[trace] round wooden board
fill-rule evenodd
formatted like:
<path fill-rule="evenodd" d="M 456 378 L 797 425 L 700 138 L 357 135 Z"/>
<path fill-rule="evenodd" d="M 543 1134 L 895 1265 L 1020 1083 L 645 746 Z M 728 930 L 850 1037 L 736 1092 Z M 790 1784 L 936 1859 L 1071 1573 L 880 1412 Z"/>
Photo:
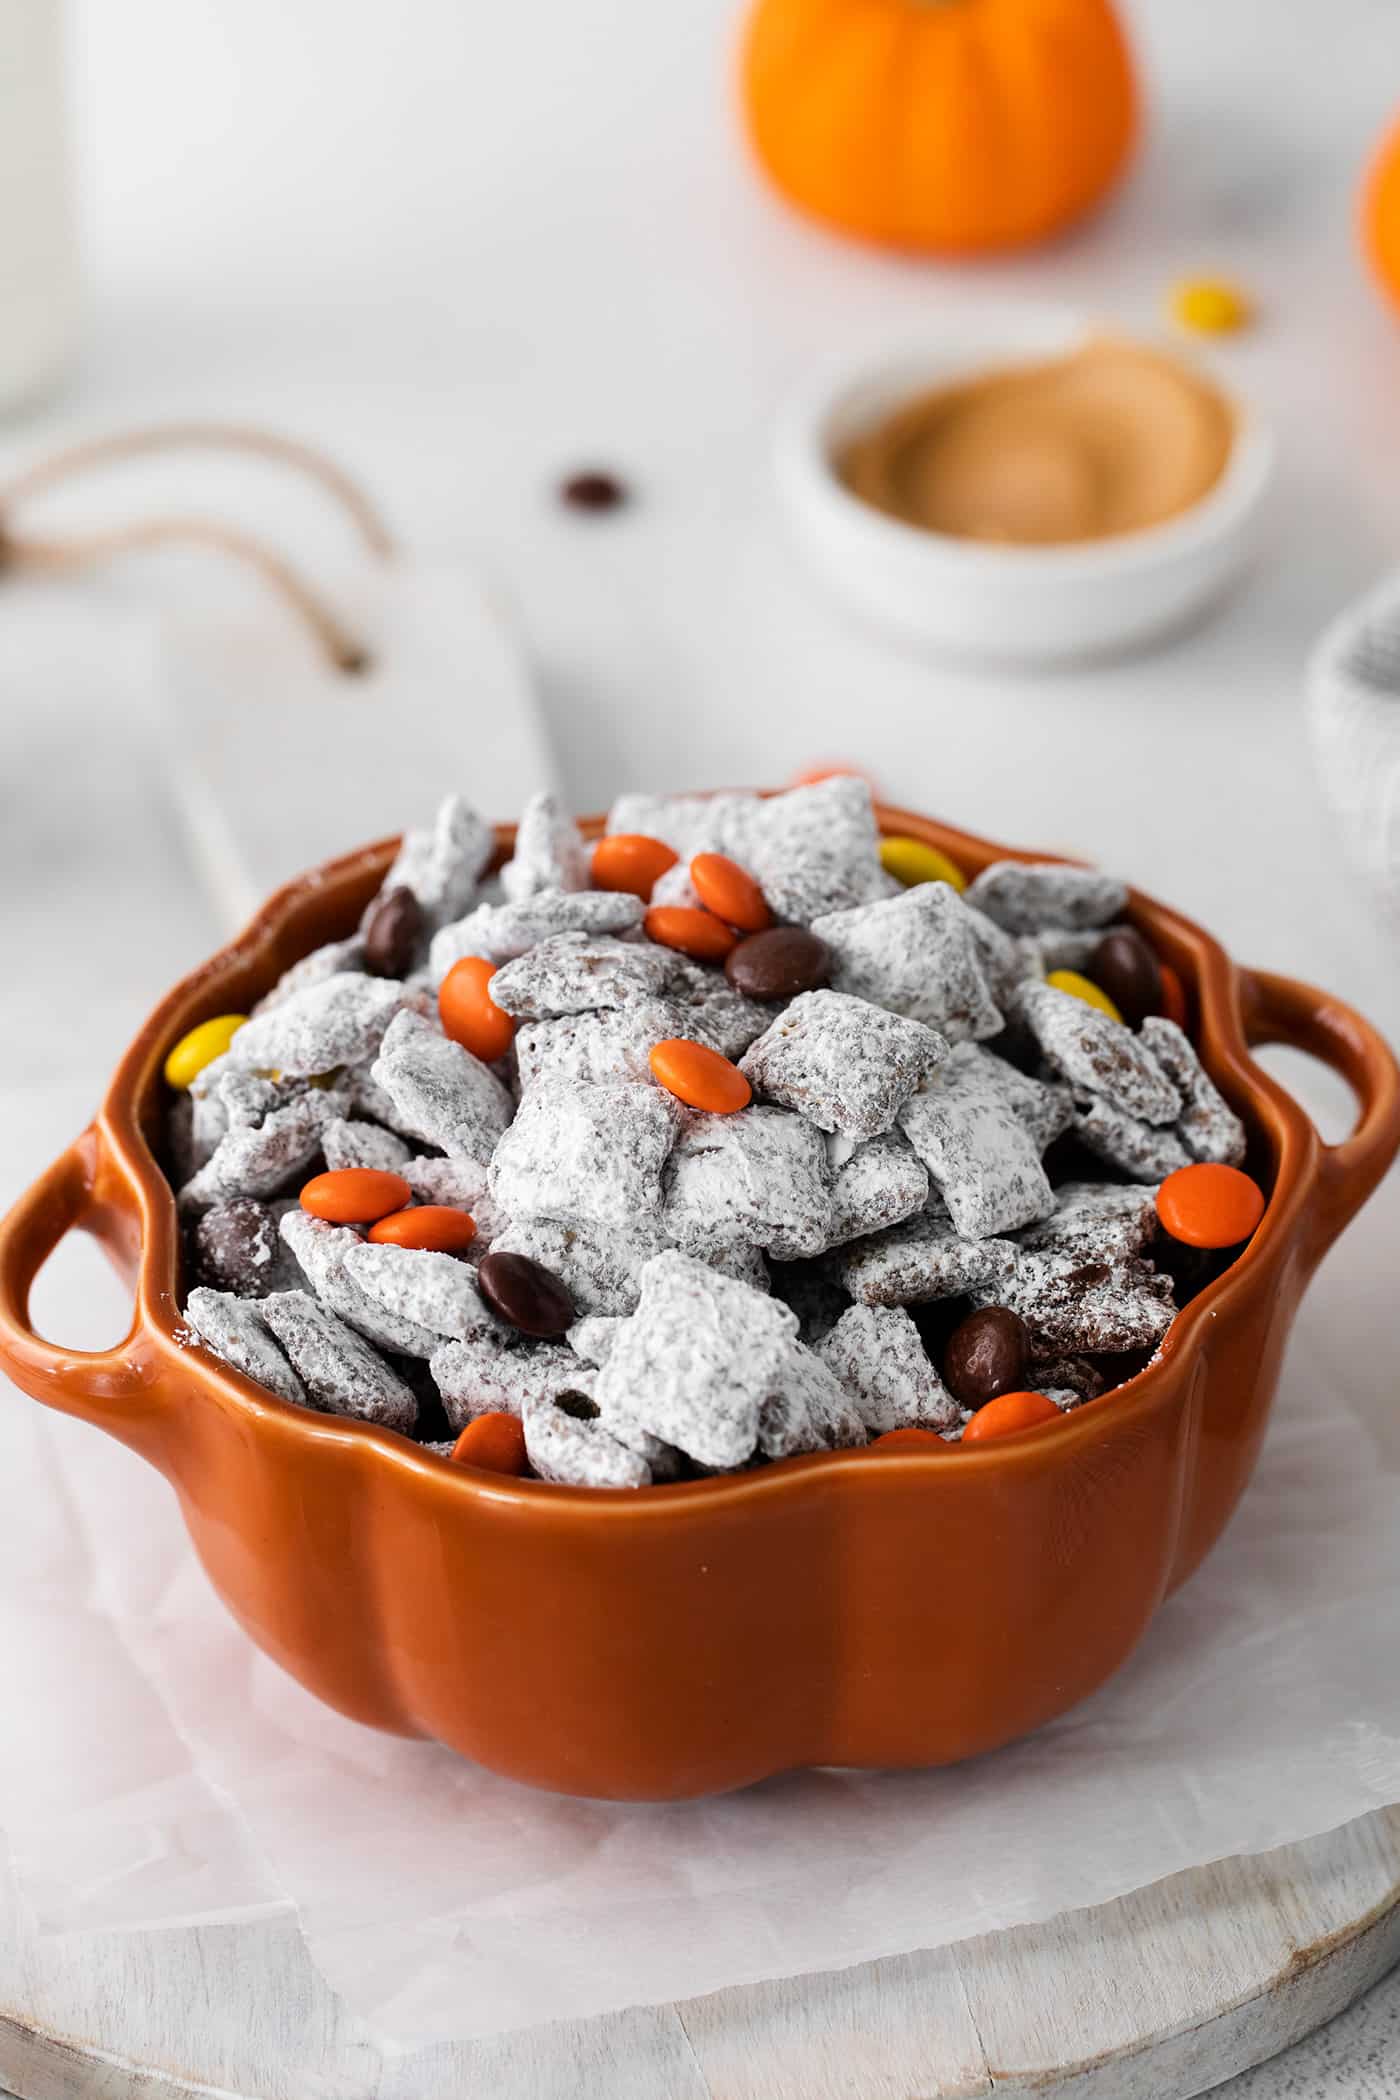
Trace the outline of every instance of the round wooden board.
<path fill-rule="evenodd" d="M 0 1883 L 0 2081 L 22 2100 L 207 2100 L 210 2095 L 277 2100 L 574 2100 L 875 2100 L 1028 2093 L 1064 2100 L 1183 2100 L 1282 2050 L 1342 2010 L 1400 1961 L 1400 1809 L 1390 1809 L 1294 1847 L 1184 1873 L 1096 1909 L 931 1952 L 478 2042 L 385 2053 L 321 1980 L 290 1921 L 122 1935 L 38 1938 L 28 1927 L 10 1881 Z"/>

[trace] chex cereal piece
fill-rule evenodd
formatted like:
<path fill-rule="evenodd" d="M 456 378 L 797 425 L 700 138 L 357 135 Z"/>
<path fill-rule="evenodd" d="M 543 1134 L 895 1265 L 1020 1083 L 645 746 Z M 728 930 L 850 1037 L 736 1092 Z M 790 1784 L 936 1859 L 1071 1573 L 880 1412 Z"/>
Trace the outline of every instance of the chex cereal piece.
<path fill-rule="evenodd" d="M 499 1325 L 478 1292 L 470 1266 L 449 1254 L 386 1244 L 358 1244 L 345 1250 L 344 1271 L 351 1281 L 384 1312 L 409 1322 L 438 1338 L 462 1339 Z"/>
<path fill-rule="evenodd" d="M 790 1340 L 779 1359 L 777 1382 L 759 1406 L 758 1449 L 773 1460 L 812 1451 L 845 1448 L 865 1443 L 866 1431 L 858 1409 L 828 1363 L 797 1339 Z"/>
<path fill-rule="evenodd" d="M 537 1216 L 587 1220 L 623 1228 L 658 1214 L 662 1200 L 662 1171 L 674 1141 L 679 1110 L 660 1090 L 616 1082 L 592 1087 L 539 1083 L 525 1095 L 513 1122 L 498 1143 L 491 1165 L 489 1185 L 494 1202 L 512 1219 Z"/>
<path fill-rule="evenodd" d="M 799 1320 L 799 1338 L 810 1347 L 815 1347 L 834 1326 L 851 1302 L 848 1294 L 834 1278 L 825 1262 L 802 1261 L 793 1263 L 770 1265 L 770 1284 L 773 1294 L 789 1306 Z"/>
<path fill-rule="evenodd" d="M 598 1419 L 598 1403 L 585 1394 L 567 1391 L 557 1396 L 537 1395 L 527 1400 L 522 1411 L 527 1456 L 539 1478 L 555 1483 L 600 1488 L 636 1488 L 650 1484 L 653 1475 L 645 1459 L 612 1436 Z"/>
<path fill-rule="evenodd" d="M 547 791 L 532 795 L 519 818 L 512 857 L 501 870 L 501 891 L 508 902 L 518 903 L 542 891 L 575 892 L 589 888 L 589 852 L 575 824 L 561 808 L 557 796 Z"/>
<path fill-rule="evenodd" d="M 481 904 L 467 916 L 443 928 L 433 937 L 429 958 L 429 978 L 438 987 L 456 962 L 467 956 L 480 956 L 497 965 L 520 957 L 545 940 L 569 931 L 598 935 L 619 935 L 640 926 L 646 906 L 631 893 L 591 891 L 570 892 L 549 890 L 514 903 Z"/>
<path fill-rule="evenodd" d="M 1068 1087 L 1056 1080 L 1048 1081 L 1031 1076 L 981 1044 L 966 1043 L 954 1046 L 937 1083 L 944 1084 L 965 1073 L 974 1085 L 1002 1103 L 1030 1135 L 1038 1150 L 1043 1151 L 1072 1124 L 1074 1113 L 1073 1095 Z"/>
<path fill-rule="evenodd" d="M 900 1124 L 945 1202 L 956 1232 L 968 1240 L 981 1240 L 1034 1222 L 1053 1211 L 1054 1201 L 1037 1142 L 1007 1103 L 999 1077 L 991 1075 L 983 1062 L 965 1061 L 940 1068 L 901 1111 Z"/>
<path fill-rule="evenodd" d="M 400 1013 L 389 1028 L 370 1075 L 394 1104 L 399 1127 L 454 1156 L 486 1162 L 511 1120 L 513 1108 L 510 1095 L 491 1069 L 415 1014 Z"/>
<path fill-rule="evenodd" d="M 1173 1123 L 1181 1109 L 1181 1097 L 1145 1045 L 1128 1027 L 1079 999 L 1045 984 L 1026 983 L 1018 995 L 1019 1010 L 1049 1062 L 1077 1089 L 1105 1097 L 1116 1107 L 1151 1124 Z"/>
<path fill-rule="evenodd" d="M 478 882 L 491 857 L 495 842 L 491 829 L 459 796 L 453 795 L 443 800 L 431 829 L 406 831 L 397 855 L 381 887 L 381 897 L 403 885 L 414 892 L 430 928 L 438 928 L 460 917 L 469 907 Z"/>
<path fill-rule="evenodd" d="M 884 888 L 873 808 L 868 783 L 851 776 L 838 776 L 767 799 L 761 806 L 747 860 L 742 853 L 731 854 L 756 878 L 777 921 L 808 926 L 820 917 L 867 903 Z"/>
<path fill-rule="evenodd" d="M 759 1094 L 801 1114 L 824 1131 L 841 1131 L 859 1138 L 873 1138 L 891 1129 L 901 1106 L 948 1051 L 946 1041 L 931 1028 L 842 992 L 819 990 L 799 995 L 745 1054 L 739 1067 Z"/>
<path fill-rule="evenodd" d="M 201 1287 L 190 1291 L 184 1310 L 190 1325 L 216 1356 L 287 1401 L 304 1405 L 307 1397 L 301 1382 L 261 1315 L 260 1304 L 227 1292 Z"/>
<path fill-rule="evenodd" d="M 1005 1011 L 1017 987 L 1025 976 L 1042 976 L 1039 949 L 1032 942 L 1009 934 L 983 913 L 969 906 L 966 925 L 979 956 L 992 998 L 999 1009 Z"/>
<path fill-rule="evenodd" d="M 1107 1389 L 1104 1377 L 1088 1359 L 1081 1356 L 1062 1356 L 1054 1358 L 1030 1361 L 1027 1371 L 1027 1390 L 1042 1391 L 1064 1409 L 1097 1397 Z"/>
<path fill-rule="evenodd" d="M 825 941 L 833 956 L 833 987 L 937 1028 L 951 1042 L 986 1039 L 1000 1031 L 1004 1017 L 993 999 L 969 910 L 948 884 L 928 882 L 904 891 L 899 896 L 815 919 L 810 929 Z"/>
<path fill-rule="evenodd" d="M 326 1126 L 322 1134 L 322 1149 L 327 1170 L 366 1169 L 381 1171 L 399 1171 L 411 1155 L 409 1145 L 393 1132 L 370 1121 L 337 1118 Z"/>
<path fill-rule="evenodd" d="M 823 1134 L 804 1119 L 778 1107 L 756 1105 L 730 1115 L 694 1114 L 678 1139 L 667 1166 L 661 1224 L 671 1238 L 686 1247 L 744 1238 L 782 1260 L 812 1257 L 828 1244 L 832 1201 Z"/>
<path fill-rule="evenodd" d="M 428 1358 L 441 1343 L 441 1335 L 370 1297 L 348 1272 L 347 1257 L 364 1243 L 353 1228 L 331 1224 L 294 1207 L 285 1212 L 280 1224 L 281 1237 L 293 1254 L 309 1287 L 321 1304 L 375 1344 L 396 1354 Z"/>
<path fill-rule="evenodd" d="M 594 1084 L 616 1080 L 651 1086 L 655 1084 L 647 1058 L 656 1043 L 689 1033 L 690 1024 L 685 1008 L 671 999 L 639 999 L 620 1007 L 570 1014 L 522 1025 L 515 1037 L 515 1053 L 521 1093 L 542 1080 Z"/>
<path fill-rule="evenodd" d="M 210 1208 L 199 1218 L 194 1237 L 200 1281 L 216 1288 L 255 1298 L 299 1285 L 301 1273 L 279 1233 L 280 1218 L 289 1206 L 285 1203 L 266 1203 L 250 1198 L 234 1198 Z"/>
<path fill-rule="evenodd" d="M 1139 1260 L 1092 1261 L 1073 1251 L 1019 1252 L 1010 1276 L 1001 1280 L 992 1292 L 980 1287 L 971 1293 L 978 1304 L 1002 1304 L 1020 1315 L 1029 1330 L 1033 1354 L 1044 1357 L 1067 1353 L 1101 1354 L 1156 1346 L 1175 1315 L 1170 1280 Z"/>
<path fill-rule="evenodd" d="M 786 1306 L 672 1250 L 658 1255 L 645 1267 L 640 1308 L 621 1331 L 597 1377 L 596 1394 L 605 1428 L 615 1416 L 623 1424 L 633 1421 L 702 1464 L 724 1468 L 743 1464 L 756 1448 L 760 1404 L 777 1383 L 775 1372 L 786 1345 L 797 1337 L 797 1319 Z"/>
<path fill-rule="evenodd" d="M 922 1209 L 930 1190 L 928 1171 L 901 1132 L 893 1131 L 860 1144 L 833 1170 L 831 1219 L 828 1230 L 829 1247 L 879 1232 Z"/>
<path fill-rule="evenodd" d="M 766 1292 L 770 1287 L 769 1269 L 764 1255 L 758 1246 L 741 1238 L 727 1239 L 720 1238 L 710 1241 L 699 1239 L 687 1245 L 686 1252 L 722 1273 L 755 1289 Z"/>
<path fill-rule="evenodd" d="M 1077 1182 L 1064 1184 L 1056 1190 L 1056 1209 L 1050 1216 L 1018 1235 L 1018 1245 L 1029 1251 L 1057 1250 L 1082 1254 L 1086 1259 L 1104 1260 L 1139 1254 L 1154 1238 L 1157 1226 L 1154 1190 L 1108 1183 Z"/>
<path fill-rule="evenodd" d="M 958 1418 L 959 1409 L 928 1356 L 913 1320 L 902 1307 L 863 1304 L 850 1307 L 819 1346 L 818 1353 L 852 1398 L 866 1430 L 873 1436 L 906 1426 L 949 1428 Z"/>
<path fill-rule="evenodd" d="M 1121 881 L 1092 869 L 1057 864 L 1004 861 L 991 864 L 975 878 L 967 893 L 968 901 L 1010 933 L 1035 933 L 1047 927 L 1075 931 L 1104 927 L 1122 911 L 1127 901 L 1127 888 Z"/>
<path fill-rule="evenodd" d="M 262 1313 L 303 1383 L 310 1402 L 321 1410 L 409 1433 L 417 1422 L 418 1404 L 413 1392 L 365 1340 L 306 1292 L 292 1291 L 273 1295 L 260 1302 Z"/>
<path fill-rule="evenodd" d="M 868 1305 L 903 1305 L 935 1301 L 984 1287 L 993 1289 L 1014 1265 L 1015 1251 L 1009 1242 L 998 1238 L 964 1239 L 937 1217 L 922 1213 L 838 1250 L 831 1258 L 832 1273 L 855 1300 Z"/>
<path fill-rule="evenodd" d="M 608 816 L 607 833 L 639 834 L 659 839 L 670 846 L 684 863 L 701 850 L 721 851 L 748 867 L 762 803 L 754 794 L 732 793 L 703 797 L 659 797 L 642 793 L 626 793 L 617 798 Z"/>
<path fill-rule="evenodd" d="M 290 996 L 249 1022 L 235 1036 L 228 1055 L 239 1070 L 276 1072 L 285 1078 L 313 1076 L 364 1063 L 375 1055 L 390 1023 L 402 1003 L 403 987 L 397 982 L 351 972 L 339 972 Z"/>
<path fill-rule="evenodd" d="M 678 957 L 679 978 L 670 996 L 682 1003 L 685 1019 L 677 1032 L 705 1042 L 728 1058 L 737 1060 L 774 1020 L 782 1008 L 750 999 L 733 988 L 721 971 Z"/>
<path fill-rule="evenodd" d="M 547 1269 L 565 1286 L 578 1314 L 625 1315 L 635 1310 L 640 1296 L 642 1271 L 647 1261 L 670 1244 L 658 1225 L 641 1218 L 602 1225 L 579 1218 L 568 1221 L 543 1216 L 512 1219 L 493 1242 L 496 1251 L 522 1254 Z"/>
<path fill-rule="evenodd" d="M 1189 1155 L 1195 1160 L 1238 1166 L 1245 1160 L 1246 1129 L 1202 1067 L 1193 1046 L 1181 1027 L 1162 1016 L 1148 1016 L 1141 1022 L 1140 1037 L 1170 1082 L 1177 1088 L 1185 1105 L 1175 1127 Z"/>
<path fill-rule="evenodd" d="M 495 1004 L 520 1019 L 535 1020 L 626 1005 L 630 1001 L 658 999 L 674 983 L 678 974 L 673 951 L 652 944 L 625 941 L 606 934 L 562 933 L 541 942 L 525 955 L 499 967 L 491 980 L 490 995 Z"/>
<path fill-rule="evenodd" d="M 347 1095 L 339 1090 L 310 1088 L 286 1100 L 282 1089 L 268 1088 L 269 1097 L 285 1104 L 268 1107 L 259 1120 L 232 1123 L 208 1161 L 180 1192 L 181 1208 L 196 1210 L 234 1196 L 266 1197 L 275 1195 L 318 1154 L 322 1130 L 348 1108 Z"/>
<path fill-rule="evenodd" d="M 288 968 L 266 994 L 251 1009 L 252 1018 L 258 1017 L 295 996 L 339 974 L 364 971 L 364 946 L 360 937 L 356 935 L 345 939 L 324 944 Z"/>
<path fill-rule="evenodd" d="M 430 1374 L 438 1390 L 450 1426 L 458 1432 L 477 1415 L 498 1410 L 520 1415 L 528 1397 L 565 1391 L 590 1378 L 590 1369 L 565 1344 L 552 1342 L 526 1342 L 498 1329 L 443 1343 L 429 1360 Z"/>
<path fill-rule="evenodd" d="M 566 1338 L 570 1347 L 581 1360 L 596 1367 L 604 1363 L 614 1344 L 624 1322 L 620 1316 L 589 1314 L 575 1321 L 568 1331 Z"/>
<path fill-rule="evenodd" d="M 1160 1125 L 1155 1126 L 1129 1115 L 1106 1100 L 1086 1097 L 1086 1105 L 1075 1113 L 1074 1126 L 1076 1134 L 1087 1150 L 1139 1183 L 1157 1184 L 1169 1174 L 1190 1163 L 1190 1155 L 1172 1127 Z"/>

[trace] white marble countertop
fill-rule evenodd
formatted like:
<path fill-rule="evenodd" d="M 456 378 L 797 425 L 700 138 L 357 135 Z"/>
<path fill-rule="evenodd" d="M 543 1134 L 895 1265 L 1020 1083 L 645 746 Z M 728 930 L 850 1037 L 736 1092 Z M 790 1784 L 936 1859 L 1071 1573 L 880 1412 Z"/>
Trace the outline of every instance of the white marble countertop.
<path fill-rule="evenodd" d="M 1314 978 L 1400 1034 L 1397 953 L 1345 869 L 1310 772 L 1300 712 L 1300 661 L 1319 625 L 1391 562 L 1400 539 L 1400 328 L 1367 284 L 1352 241 L 1353 185 L 1397 89 L 1400 34 L 1391 0 L 1239 0 L 1130 6 L 1153 103 L 1145 149 L 1124 195 L 1086 232 L 1041 258 L 955 272 L 867 254 L 803 227 L 760 191 L 736 141 L 726 96 L 733 11 L 716 0 L 597 0 L 589 9 L 471 11 L 428 0 L 395 12 L 251 0 L 236 13 L 157 0 L 77 9 L 77 103 L 86 172 L 93 301 L 83 366 L 61 399 L 0 438 L 0 470 L 75 432 L 198 413 L 269 422 L 320 441 L 368 479 L 412 542 L 474 551 L 507 589 L 531 654 L 562 777 L 582 810 L 603 805 L 618 786 L 768 782 L 820 757 L 862 761 L 897 799 L 1009 839 L 1088 852 L 1210 924 L 1241 959 Z M 973 673 L 920 659 L 851 627 L 796 561 L 775 512 L 766 458 L 774 406 L 816 357 L 911 333 L 945 301 L 1019 295 L 1067 301 L 1131 326 L 1154 325 L 1170 279 L 1198 267 L 1228 271 L 1258 298 L 1259 327 L 1216 350 L 1220 371 L 1278 425 L 1284 456 L 1269 556 L 1244 592 L 1201 632 L 1137 661 L 1050 676 Z M 18 1181 L 42 1126 L 87 1104 L 151 998 L 213 943 L 155 760 L 140 608 L 175 590 L 186 607 L 225 592 L 194 559 L 64 590 L 6 590 L 0 642 L 0 855 L 8 997 L 0 1034 L 7 1181 Z M 1393 1981 L 1327 2033 L 1229 2089 L 1233 2095 L 1400 2095 L 1400 1983 Z M 103 501 L 206 490 L 315 554 L 334 543 L 306 498 L 180 469 L 103 490 Z M 1400 1449 L 1382 1362 L 1387 1322 L 1342 1251 L 1316 1285 L 1354 1346 L 1355 1396 Z M 636 483 L 634 506 L 584 521 L 551 501 L 559 473 L 595 461 Z M 1361 1230 L 1394 1233 L 1400 1210 L 1393 1181 Z M 1340 1127 L 1339 1088 L 1311 1078 L 1306 1098 Z M 109 674 L 94 678 L 90 643 L 114 634 Z"/>

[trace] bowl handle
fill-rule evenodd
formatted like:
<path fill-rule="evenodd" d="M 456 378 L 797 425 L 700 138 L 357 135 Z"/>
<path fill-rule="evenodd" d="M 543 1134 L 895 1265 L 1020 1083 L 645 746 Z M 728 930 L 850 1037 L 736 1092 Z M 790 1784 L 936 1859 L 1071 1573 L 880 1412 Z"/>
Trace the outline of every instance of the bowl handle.
<path fill-rule="evenodd" d="M 1250 1044 L 1279 1043 L 1303 1050 L 1340 1073 L 1357 1097 L 1358 1119 L 1352 1134 L 1336 1145 L 1322 1145 L 1318 1188 L 1315 1200 L 1312 1259 L 1318 1261 L 1376 1189 L 1400 1148 L 1400 1067 L 1382 1036 L 1350 1006 L 1308 985 L 1262 971 L 1240 971 L 1245 1034 Z"/>
<path fill-rule="evenodd" d="M 0 1222 L 0 1366 L 22 1389 L 46 1405 L 95 1423 L 147 1456 L 153 1456 L 155 1431 L 163 1406 L 164 1366 L 144 1327 L 139 1304 L 128 1336 L 113 1348 L 95 1353 L 56 1346 L 33 1332 L 27 1304 L 35 1275 L 70 1230 L 85 1230 L 103 1242 L 122 1268 L 133 1268 L 142 1223 L 139 1195 L 96 1124 L 80 1135 L 37 1180 Z"/>

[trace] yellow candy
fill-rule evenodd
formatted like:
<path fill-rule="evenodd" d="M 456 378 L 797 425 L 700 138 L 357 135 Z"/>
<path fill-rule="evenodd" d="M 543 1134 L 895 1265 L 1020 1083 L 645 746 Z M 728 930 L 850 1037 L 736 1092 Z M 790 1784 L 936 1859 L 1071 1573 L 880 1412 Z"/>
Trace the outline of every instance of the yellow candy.
<path fill-rule="evenodd" d="M 1046 981 L 1051 987 L 1081 1000 L 1109 1016 L 1113 1020 L 1121 1022 L 1123 1017 L 1116 1005 L 1100 987 L 1078 972 L 1068 969 L 1060 969 L 1049 972 Z"/>
<path fill-rule="evenodd" d="M 163 1069 L 166 1083 L 178 1090 L 186 1090 L 205 1067 L 227 1050 L 234 1036 L 245 1023 L 247 1015 L 229 1014 L 208 1019 L 188 1032 L 169 1053 Z"/>
<path fill-rule="evenodd" d="M 937 881 L 945 882 L 960 893 L 967 887 L 967 878 L 961 869 L 937 848 L 909 836 L 895 836 L 882 839 L 879 850 L 881 863 L 887 872 L 906 887 Z"/>
<path fill-rule="evenodd" d="M 1182 327 L 1201 333 L 1228 333 L 1246 326 L 1253 318 L 1253 308 L 1248 295 L 1225 279 L 1182 279 L 1172 289 L 1170 304 L 1173 317 Z"/>

